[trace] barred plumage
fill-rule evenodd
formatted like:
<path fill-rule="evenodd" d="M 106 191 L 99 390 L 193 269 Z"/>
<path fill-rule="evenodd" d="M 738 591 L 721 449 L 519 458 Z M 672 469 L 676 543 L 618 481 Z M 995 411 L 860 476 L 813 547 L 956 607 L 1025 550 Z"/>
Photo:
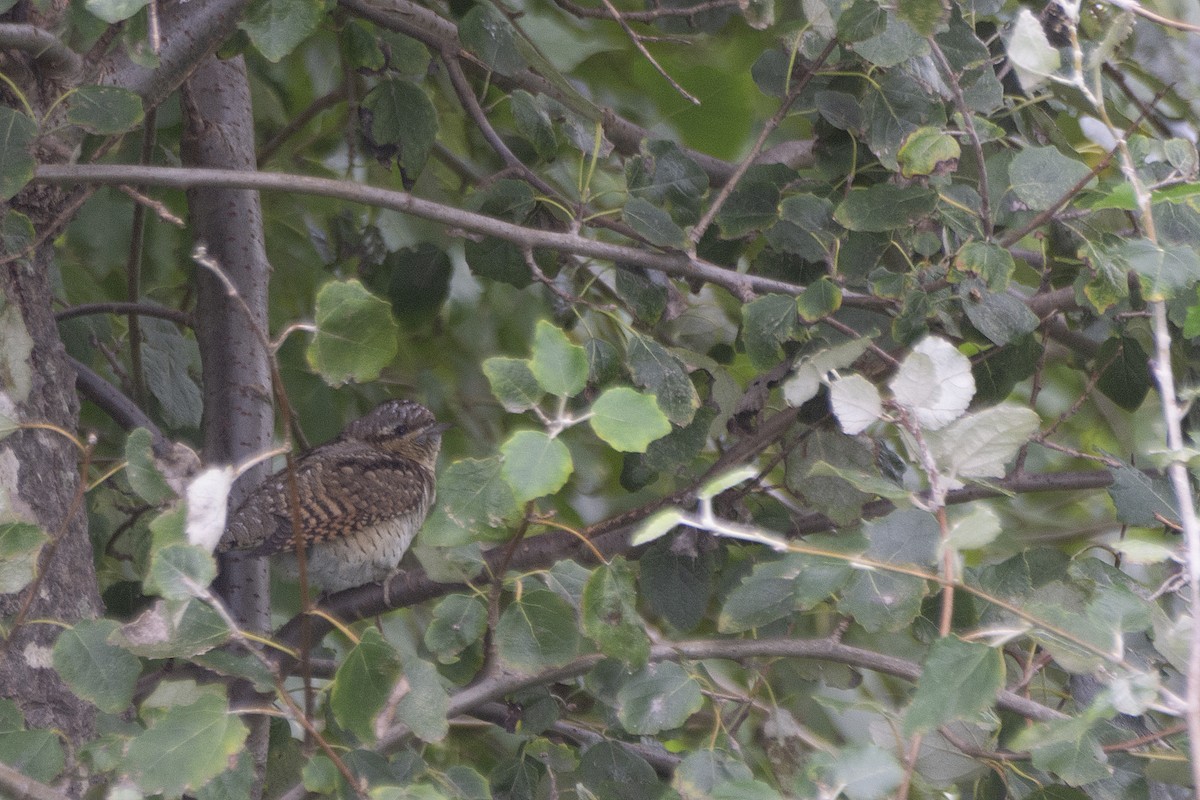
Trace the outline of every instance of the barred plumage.
<path fill-rule="evenodd" d="M 426 407 L 414 402 L 391 400 L 349 424 L 336 439 L 300 455 L 294 463 L 299 501 L 299 523 L 307 546 L 309 576 L 320 588 L 332 592 L 384 579 L 395 568 L 426 517 L 435 497 L 434 470 L 444 428 Z M 284 554 L 284 566 L 294 563 L 292 523 L 288 508 L 289 489 L 286 470 L 279 471 L 255 490 L 229 520 L 219 550 L 238 550 L 261 555 Z"/>

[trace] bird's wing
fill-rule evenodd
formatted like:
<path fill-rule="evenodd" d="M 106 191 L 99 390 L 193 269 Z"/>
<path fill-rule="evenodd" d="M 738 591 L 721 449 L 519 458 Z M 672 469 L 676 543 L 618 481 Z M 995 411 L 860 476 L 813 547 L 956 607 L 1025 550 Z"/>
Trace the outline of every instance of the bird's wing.
<path fill-rule="evenodd" d="M 414 461 L 382 452 L 366 445 L 358 446 L 343 444 L 338 454 L 315 452 L 297 459 L 295 466 L 298 495 L 301 499 L 299 521 L 304 540 L 308 546 L 351 534 L 387 519 L 425 510 L 433 490 L 433 475 Z M 241 550 L 263 555 L 293 550 L 294 546 L 286 469 L 269 478 L 248 497 L 230 521 L 221 544 L 221 550 Z"/>

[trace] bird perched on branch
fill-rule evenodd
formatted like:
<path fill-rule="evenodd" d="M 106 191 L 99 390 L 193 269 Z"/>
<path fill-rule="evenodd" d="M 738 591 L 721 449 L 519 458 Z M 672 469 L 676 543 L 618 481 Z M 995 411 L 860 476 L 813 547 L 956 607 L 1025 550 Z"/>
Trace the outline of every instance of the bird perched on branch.
<path fill-rule="evenodd" d="M 293 463 L 299 499 L 297 518 L 306 549 L 308 578 L 328 593 L 380 581 L 393 572 L 427 516 L 435 496 L 435 465 L 446 425 L 440 424 L 426 407 L 412 401 L 390 400 L 346 426 L 336 439 L 301 454 Z M 217 550 L 262 555 L 284 554 L 283 564 L 293 575 L 296 570 L 294 537 L 290 509 L 287 469 L 275 473 L 252 493 L 230 519 Z"/>

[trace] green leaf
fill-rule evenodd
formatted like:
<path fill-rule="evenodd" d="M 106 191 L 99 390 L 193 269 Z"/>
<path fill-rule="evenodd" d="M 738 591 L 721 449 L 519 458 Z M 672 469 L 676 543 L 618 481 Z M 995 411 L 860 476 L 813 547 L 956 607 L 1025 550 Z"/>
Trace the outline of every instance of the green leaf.
<path fill-rule="evenodd" d="M 941 0 L 899 0 L 897 7 L 898 16 L 909 24 L 920 36 L 931 36 L 943 27 L 950 14 L 949 9 Z"/>
<path fill-rule="evenodd" d="M 1200 257 L 1192 246 L 1168 245 L 1158 246 L 1146 239 L 1127 239 L 1120 242 L 1114 249 L 1115 256 L 1140 276 L 1145 299 L 1154 301 L 1171 299 L 1181 290 L 1192 287 L 1200 278 Z"/>
<path fill-rule="evenodd" d="M 1137 339 L 1126 336 L 1114 336 L 1102 343 L 1093 361 L 1096 365 L 1105 365 L 1096 385 L 1103 394 L 1124 410 L 1134 412 L 1140 407 L 1153 385 L 1150 372 L 1149 357 Z"/>
<path fill-rule="evenodd" d="M 673 662 L 661 662 L 648 665 L 621 685 L 616 697 L 618 719 L 627 732 L 634 735 L 651 735 L 682 726 L 691 715 L 701 709 L 703 699 L 699 684 L 681 667 Z"/>
<path fill-rule="evenodd" d="M 945 723 L 960 719 L 968 720 L 992 705 L 998 692 L 1004 687 L 1005 671 L 1002 655 L 997 649 L 981 644 L 966 642 L 955 636 L 946 636 L 934 642 L 925 660 L 914 697 L 904 719 L 904 730 L 907 735 L 930 731 Z"/>
<path fill-rule="evenodd" d="M 834 313 L 841 307 L 842 299 L 841 289 L 827 276 L 823 276 L 808 285 L 796 301 L 797 309 L 800 319 L 807 323 L 816 322 Z"/>
<path fill-rule="evenodd" d="M 543 391 L 533 373 L 528 360 L 503 357 L 492 357 L 483 362 L 482 369 L 490 384 L 493 393 L 507 412 L 518 413 L 528 410 L 536 405 L 543 396 Z"/>
<path fill-rule="evenodd" d="M 581 613 L 584 633 L 596 643 L 601 652 L 635 668 L 643 667 L 649 658 L 650 641 L 636 606 L 637 592 L 632 568 L 624 558 L 616 555 L 609 564 L 602 565 L 593 571 L 584 588 L 581 605 Z"/>
<path fill-rule="evenodd" d="M 76 695 L 96 705 L 101 711 L 111 714 L 119 714 L 127 710 L 132 700 L 137 678 L 141 670 L 141 661 L 128 651 L 109 643 L 109 638 L 120 626 L 115 620 L 99 619 L 80 621 L 59 635 L 53 650 L 53 664 L 59 675 Z"/>
<path fill-rule="evenodd" d="M 19 774 L 44 783 L 50 783 L 56 779 L 65 766 L 65 755 L 59 733 L 48 730 L 13 730 L 0 733 L 0 762 L 16 770 Z M 6 792 L 6 796 L 15 796 Z"/>
<path fill-rule="evenodd" d="M 108 638 L 111 643 L 143 658 L 162 659 L 175 657 L 190 658 L 209 652 L 227 641 L 231 634 L 230 629 L 216 611 L 200 600 L 190 599 L 183 601 L 168 601 L 158 602 L 140 613 L 134 620 L 123 625 Z"/>
<path fill-rule="evenodd" d="M 833 214 L 834 219 L 849 230 L 868 232 L 881 232 L 908 226 L 928 217 L 936 206 L 938 196 L 931 190 L 915 186 L 899 187 L 886 182 L 865 188 L 855 187 L 837 207 Z"/>
<path fill-rule="evenodd" d="M 753 231 L 761 230 L 775 223 L 779 216 L 780 191 L 774 184 L 763 182 L 748 183 L 743 181 L 728 197 L 716 216 L 716 221 L 724 238 L 731 239 L 743 236 Z"/>
<path fill-rule="evenodd" d="M 940 174 L 954 171 L 962 151 L 956 139 L 937 128 L 929 127 L 921 127 L 909 134 L 906 138 L 897 155 L 903 177 L 910 178 L 920 175 Z M 938 2 L 934 0 L 934 4 L 940 6 Z"/>
<path fill-rule="evenodd" d="M 717 622 L 720 633 L 738 633 L 762 627 L 828 600 L 845 586 L 855 572 L 847 560 L 792 553 L 776 560 L 758 563 L 725 598 Z M 829 549 L 841 548 L 842 543 L 838 543 Z M 819 539 L 815 546 L 821 546 Z"/>
<path fill-rule="evenodd" d="M 529 368 L 541 388 L 553 395 L 566 398 L 580 393 L 585 388 L 588 374 L 588 363 L 585 349 L 571 342 L 565 333 L 548 321 L 540 320 L 536 326 Z"/>
<path fill-rule="evenodd" d="M 201 374 L 200 352 L 196 340 L 183 335 L 174 323 L 166 320 L 147 318 L 141 321 L 142 332 L 145 340 L 142 348 L 144 369 L 149 390 L 161 406 L 163 418 L 172 428 L 200 427 L 203 407 L 202 392 L 193 375 Z"/>
<path fill-rule="evenodd" d="M 640 393 L 628 387 L 617 387 L 606 390 L 591 406 L 589 422 L 596 435 L 615 449 L 624 452 L 645 452 L 650 443 L 670 433 L 672 429 L 669 421 L 660 409 L 654 397 Z"/>
<path fill-rule="evenodd" d="M 315 318 L 317 331 L 307 351 L 308 363 L 333 387 L 352 381 L 365 382 L 376 380 L 383 368 L 397 355 L 399 328 L 391 317 L 390 304 L 368 292 L 358 280 L 328 282 L 317 292 Z"/>
<path fill-rule="evenodd" d="M 795 334 L 798 316 L 796 299 L 788 295 L 776 294 L 766 294 L 748 303 L 743 307 L 741 336 L 747 353 L 754 365 L 760 369 L 769 369 L 779 362 L 783 356 L 781 345 L 792 339 Z"/>
<path fill-rule="evenodd" d="M 520 515 L 520 505 L 514 495 L 512 488 L 502 477 L 502 462 L 497 456 L 486 459 L 463 459 L 452 463 L 439 475 L 437 486 L 439 506 L 449 518 L 463 528 L 477 532 L 480 527 L 499 528 Z"/>
<path fill-rule="evenodd" d="M 521 249 L 514 244 L 497 238 L 486 237 L 481 240 L 469 239 L 464 244 L 464 254 L 469 268 L 473 274 L 520 288 L 528 286 L 532 281 L 532 273 Z"/>
<path fill-rule="evenodd" d="M 819 771 L 825 784 L 839 787 L 848 800 L 882 800 L 891 797 L 900 784 L 905 774 L 905 769 L 891 752 L 873 744 L 847 746 L 830 754 L 822 754 L 813 760 L 813 766 Z"/>
<path fill-rule="evenodd" d="M 856 0 L 851 6 L 842 12 L 837 21 L 837 37 L 841 42 L 850 43 L 862 41 L 882 33 L 887 26 L 887 14 L 876 0 Z"/>
<path fill-rule="evenodd" d="M 511 487 L 518 503 L 555 493 L 565 485 L 573 470 L 571 455 L 563 443 L 541 432 L 533 431 L 517 431 L 499 448 L 502 459 L 501 474 Z"/>
<path fill-rule="evenodd" d="M 511 95 L 512 111 L 517 131 L 529 141 L 540 158 L 549 160 L 554 157 L 558 149 L 558 143 L 554 130 L 553 124 L 544 102 L 525 91 L 519 89 L 513 91 Z"/>
<path fill-rule="evenodd" d="M 959 272 L 974 274 L 983 280 L 992 291 L 1000 292 L 1007 288 L 1011 276 L 1015 268 L 1015 262 L 1009 250 L 992 243 L 973 241 L 963 246 L 955 256 L 955 267 Z"/>
<path fill-rule="evenodd" d="M 508 20 L 491 5 L 477 4 L 472 7 L 461 20 L 458 27 L 459 37 L 463 45 L 491 71 L 508 76 L 524 68 L 526 64 L 517 46 L 517 36 Z"/>
<path fill-rule="evenodd" d="M 673 424 L 681 426 L 689 424 L 700 405 L 699 396 L 689 377 L 687 369 L 679 359 L 655 341 L 646 337 L 634 335 L 630 340 L 627 353 L 629 367 L 634 383 L 655 396 L 659 406 Z"/>
<path fill-rule="evenodd" d="M 148 729 L 130 741 L 123 769 L 134 776 L 143 793 L 177 795 L 198 789 L 227 769 L 230 759 L 242 749 L 249 731 L 236 714 L 230 713 L 226 700 L 213 694 L 203 694 L 190 705 L 169 707 Z"/>
<path fill-rule="evenodd" d="M 829 258 L 837 241 L 837 227 L 834 223 L 832 214 L 833 204 L 827 199 L 808 194 L 788 196 L 780 205 L 780 220 L 765 233 L 768 243 L 776 249 L 799 256 L 809 261 L 820 262 Z"/>
<path fill-rule="evenodd" d="M 375 740 L 375 719 L 383 709 L 400 675 L 400 656 L 376 628 L 368 627 L 363 630 L 361 639 L 345 657 L 334 676 L 330 696 L 330 708 L 339 725 L 353 733 L 360 741 L 372 744 Z"/>
<path fill-rule="evenodd" d="M 38 560 L 43 546 L 49 541 L 48 535 L 37 526 L 30 523 L 16 522 L 0 522 L 0 594 L 13 594 L 22 590 L 33 580 L 37 573 Z"/>
<path fill-rule="evenodd" d="M 666 795 L 653 768 L 621 741 L 601 740 L 585 750 L 579 760 L 577 796 L 607 800 L 641 800 L 645 798 L 660 798 Z"/>
<path fill-rule="evenodd" d="M 424 633 L 424 644 L 443 663 L 454 663 L 462 651 L 479 641 L 486 630 L 487 614 L 485 606 L 476 598 L 466 595 L 452 594 L 442 599 L 434 608 L 433 613 Z"/>
<path fill-rule="evenodd" d="M 632 197 L 627 202 L 622 212 L 625 220 L 631 228 L 653 245 L 666 248 L 682 248 L 686 242 L 686 235 L 666 211 L 639 197 Z"/>
<path fill-rule="evenodd" d="M 1033 332 L 1038 326 L 1039 320 L 1023 301 L 1003 291 L 994 292 L 988 289 L 982 280 L 971 278 L 960 282 L 958 293 L 968 319 L 975 328 L 995 344 L 1003 346 L 1024 335 Z"/>
<path fill-rule="evenodd" d="M 138 428 L 130 433 L 126 441 L 125 456 L 127 463 L 126 474 L 132 488 L 143 500 L 152 505 L 161 505 L 176 497 L 159 471 L 155 463 L 151 447 L 152 437 L 149 431 L 143 428 Z"/>
<path fill-rule="evenodd" d="M 1113 773 L 1107 762 L 1107 757 L 1094 733 L 1090 730 L 1095 721 L 1085 716 L 1036 724 L 1023 729 L 1013 741 L 1013 746 L 1029 750 L 1036 767 L 1053 773 L 1069 784 L 1078 786 L 1107 778 Z"/>
<path fill-rule="evenodd" d="M 187 599 L 196 595 L 196 587 L 206 588 L 216 576 L 216 562 L 212 555 L 202 547 L 179 543 L 172 543 L 156 549 L 151 556 L 150 568 L 146 577 L 146 589 L 169 599 Z"/>
<path fill-rule="evenodd" d="M 362 98 L 361 107 L 370 124 L 364 132 L 372 145 L 386 153 L 395 153 L 397 161 L 408 180 L 415 180 L 427 161 L 439 129 L 436 109 L 423 89 L 412 82 L 397 78 L 383 79 Z"/>
<path fill-rule="evenodd" d="M 1116 509 L 1118 519 L 1125 524 L 1143 527 L 1154 527 L 1162 524 L 1160 518 L 1170 520 L 1179 519 L 1174 492 L 1168 480 L 1163 476 L 1151 476 L 1141 470 L 1126 465 L 1112 469 L 1113 481 L 1108 491 Z"/>
<path fill-rule="evenodd" d="M 693 537 L 693 548 L 675 547 L 671 541 L 663 539 L 650 546 L 639 560 L 641 591 L 649 612 L 660 615 L 681 632 L 688 632 L 695 628 L 705 619 L 710 598 L 713 592 L 715 561 L 712 553 L 697 546 Z"/>
<path fill-rule="evenodd" d="M 788 486 L 798 497 L 803 497 L 814 509 L 823 513 L 839 526 L 849 526 L 859 519 L 864 505 L 878 493 L 885 495 L 903 492 L 902 488 L 882 478 L 876 465 L 874 448 L 856 438 L 823 428 L 815 430 L 787 453 L 785 464 L 785 479 Z M 822 471 L 815 471 L 818 466 L 825 467 Z"/>
<path fill-rule="evenodd" d="M 567 602 L 553 592 L 546 590 L 533 590 L 525 593 L 507 607 L 501 615 L 495 634 L 496 643 L 500 657 L 507 666 L 521 674 L 535 674 L 544 669 L 560 666 L 572 660 L 579 651 L 579 639 L 575 611 Z"/>
<path fill-rule="evenodd" d="M 928 592 L 927 582 L 918 578 L 877 570 L 860 570 L 855 573 L 836 606 L 841 612 L 852 616 L 868 632 L 898 631 L 911 624 L 920 612 L 922 599 Z"/>
<path fill-rule="evenodd" d="M 415 736 L 425 742 L 439 742 L 445 737 L 449 729 L 449 696 L 442 684 L 440 676 L 434 665 L 410 653 L 403 656 L 403 676 L 408 685 L 407 690 L 395 705 L 395 718 L 410 728 Z"/>
<path fill-rule="evenodd" d="M 142 122 L 144 115 L 141 97 L 132 91 L 114 86 L 92 86 L 80 87 L 68 96 L 67 121 L 79 126 L 90 133 L 101 135 L 115 135 L 132 129 Z"/>
<path fill-rule="evenodd" d="M 1086 164 L 1066 156 L 1053 146 L 1025 148 L 1015 156 L 1009 166 L 1009 176 L 1012 192 L 1033 211 L 1041 211 L 1052 207 L 1073 186 L 1089 174 L 1090 170 Z"/>
<path fill-rule="evenodd" d="M 148 0 L 87 0 L 84 7 L 91 13 L 109 24 L 115 24 L 131 17 L 148 4 Z"/>
<path fill-rule="evenodd" d="M 276 63 L 291 53 L 295 48 L 316 31 L 324 17 L 325 7 L 322 0 L 254 0 L 239 27 L 247 33 L 252 43 L 267 60 Z"/>

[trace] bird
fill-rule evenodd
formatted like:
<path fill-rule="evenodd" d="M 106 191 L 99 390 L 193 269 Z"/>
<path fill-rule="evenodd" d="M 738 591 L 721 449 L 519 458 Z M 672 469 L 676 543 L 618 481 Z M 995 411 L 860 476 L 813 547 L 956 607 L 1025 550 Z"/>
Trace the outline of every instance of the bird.
<path fill-rule="evenodd" d="M 430 410 L 415 401 L 392 399 L 346 425 L 336 439 L 300 454 L 293 464 L 299 499 L 298 522 L 306 550 L 307 578 L 327 594 L 384 580 L 395 571 L 435 501 L 435 467 L 446 425 L 439 424 Z M 217 549 L 221 552 L 239 551 L 251 555 L 273 556 L 286 573 L 295 576 L 297 570 L 287 474 L 284 468 L 267 479 L 247 497 L 229 520 Z"/>

